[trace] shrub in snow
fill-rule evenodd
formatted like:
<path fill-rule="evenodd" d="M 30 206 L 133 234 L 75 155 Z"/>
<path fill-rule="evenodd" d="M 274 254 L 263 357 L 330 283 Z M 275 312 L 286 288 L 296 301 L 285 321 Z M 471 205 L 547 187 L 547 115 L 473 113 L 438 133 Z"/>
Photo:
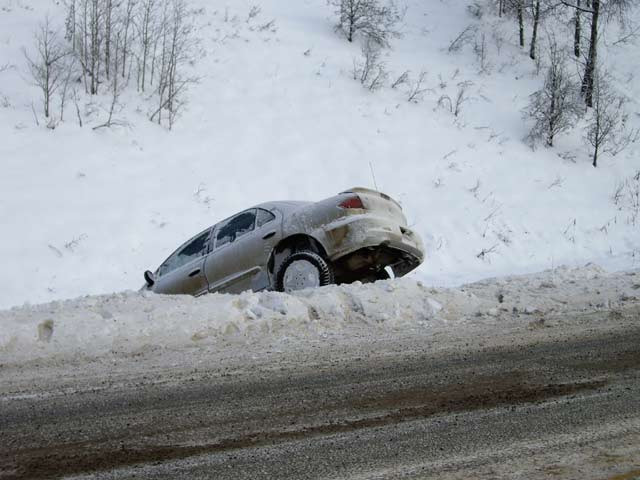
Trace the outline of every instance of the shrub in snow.
<path fill-rule="evenodd" d="M 456 94 L 454 100 L 447 94 L 443 94 L 439 99 L 437 103 L 437 107 L 446 109 L 457 118 L 462 112 L 462 107 L 469 99 L 466 93 L 468 88 L 473 84 L 470 82 L 467 81 L 458 83 L 458 89 Z"/>
<path fill-rule="evenodd" d="M 361 61 L 354 60 L 354 64 L 353 73 L 354 79 L 359 80 L 362 85 L 371 91 L 377 90 L 383 86 L 387 80 L 388 76 L 388 72 L 386 71 L 384 62 L 381 61 L 380 56 L 381 55 L 380 48 L 374 41 L 367 39 L 363 45 L 362 50 L 362 57 Z"/>
<path fill-rule="evenodd" d="M 390 0 L 383 4 L 378 0 L 329 0 L 329 4 L 335 7 L 339 19 L 337 29 L 343 32 L 349 42 L 352 42 L 357 34 L 361 34 L 382 46 L 388 46 L 391 39 L 401 36 L 398 26 L 404 15 L 404 11 L 399 8 L 394 1 Z"/>
<path fill-rule="evenodd" d="M 625 211 L 628 215 L 626 220 L 628 224 L 635 226 L 640 220 L 640 170 L 637 170 L 633 175 L 621 183 L 617 186 L 613 196 L 613 203 L 617 206 L 620 211 Z"/>

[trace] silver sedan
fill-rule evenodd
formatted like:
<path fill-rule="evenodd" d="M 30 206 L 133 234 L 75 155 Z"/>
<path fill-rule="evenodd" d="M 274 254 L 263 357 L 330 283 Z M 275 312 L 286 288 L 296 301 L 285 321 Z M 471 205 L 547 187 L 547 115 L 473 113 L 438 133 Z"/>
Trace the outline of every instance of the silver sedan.
<path fill-rule="evenodd" d="M 181 246 L 161 264 L 155 272 L 145 271 L 146 288 L 157 293 L 201 295 L 210 292 L 238 293 L 248 290 L 267 290 L 290 291 L 327 285 L 332 283 L 371 282 L 393 276 L 400 277 L 419 266 L 425 257 L 420 237 L 409 228 L 400 205 L 387 195 L 367 188 L 354 188 L 319 202 L 276 201 L 261 204 L 241 212 L 199 233 Z"/>

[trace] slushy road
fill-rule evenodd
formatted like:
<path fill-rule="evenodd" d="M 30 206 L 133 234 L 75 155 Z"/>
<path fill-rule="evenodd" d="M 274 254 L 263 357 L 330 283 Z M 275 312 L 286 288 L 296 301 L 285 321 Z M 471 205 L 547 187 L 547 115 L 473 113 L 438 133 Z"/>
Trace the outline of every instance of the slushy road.
<path fill-rule="evenodd" d="M 289 479 L 347 478 L 369 479 L 422 478 L 604 478 L 627 479 L 640 477 L 640 312 L 637 304 L 622 312 L 593 312 L 561 321 L 564 327 L 529 326 L 512 332 L 486 331 L 459 337 L 398 337 L 350 346 L 333 345 L 303 352 L 284 353 L 244 366 L 167 367 L 144 374 L 83 376 L 71 381 L 63 375 L 23 387 L 22 393 L 0 396 L 0 479 L 87 478 L 144 478 Z"/>

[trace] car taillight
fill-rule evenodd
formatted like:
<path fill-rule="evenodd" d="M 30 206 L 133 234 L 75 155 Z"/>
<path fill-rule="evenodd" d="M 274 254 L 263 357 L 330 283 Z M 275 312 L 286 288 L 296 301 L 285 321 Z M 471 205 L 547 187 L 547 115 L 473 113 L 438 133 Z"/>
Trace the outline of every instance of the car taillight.
<path fill-rule="evenodd" d="M 343 209 L 363 209 L 365 208 L 359 196 L 352 196 L 341 202 L 338 206 Z"/>

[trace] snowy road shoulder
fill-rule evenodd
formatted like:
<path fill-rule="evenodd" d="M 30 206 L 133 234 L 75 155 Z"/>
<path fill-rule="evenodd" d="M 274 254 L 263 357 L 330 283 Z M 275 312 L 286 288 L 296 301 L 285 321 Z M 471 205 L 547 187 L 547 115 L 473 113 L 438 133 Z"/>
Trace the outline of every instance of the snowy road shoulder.
<path fill-rule="evenodd" d="M 198 298 L 182 296 L 160 296 L 146 293 L 130 292 L 88 297 L 33 306 L 28 305 L 0 312 L 0 362 L 5 365 L 39 359 L 73 360 L 138 355 L 169 350 L 192 350 L 228 347 L 230 343 L 246 346 L 267 339 L 271 345 L 288 345 L 329 336 L 388 336 L 398 332 L 460 330 L 476 325 L 525 325 L 531 328 L 542 327 L 568 313 L 608 311 L 614 315 L 619 310 L 640 303 L 640 271 L 608 273 L 593 264 L 577 269 L 559 268 L 536 274 L 487 280 L 457 288 L 432 288 L 407 278 L 366 285 L 358 284 L 335 286 L 299 292 L 293 295 L 271 292 L 224 295 L 213 294 Z"/>

